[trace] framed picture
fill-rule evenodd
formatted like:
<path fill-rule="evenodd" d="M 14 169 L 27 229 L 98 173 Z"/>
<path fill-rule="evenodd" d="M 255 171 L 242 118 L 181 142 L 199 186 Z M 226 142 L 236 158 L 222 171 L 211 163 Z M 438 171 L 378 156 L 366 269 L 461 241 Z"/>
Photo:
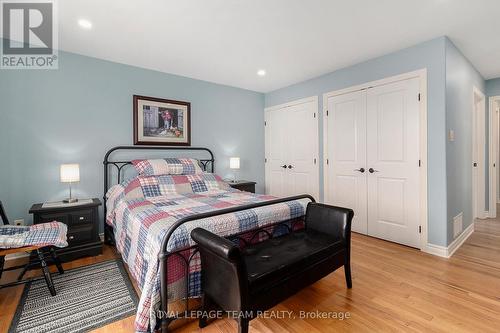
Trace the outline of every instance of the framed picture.
<path fill-rule="evenodd" d="M 182 145 L 189 146 L 191 142 L 190 109 L 190 102 L 185 102 L 143 96 L 133 95 L 134 145 Z"/>

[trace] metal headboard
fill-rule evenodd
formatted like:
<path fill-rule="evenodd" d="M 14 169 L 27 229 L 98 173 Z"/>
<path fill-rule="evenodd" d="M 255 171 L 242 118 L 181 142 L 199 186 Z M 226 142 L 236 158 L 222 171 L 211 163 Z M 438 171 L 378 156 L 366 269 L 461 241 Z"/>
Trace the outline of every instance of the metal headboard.
<path fill-rule="evenodd" d="M 103 195 L 104 205 L 103 204 L 104 212 L 104 221 L 106 218 L 106 194 L 110 187 L 110 184 L 119 184 L 122 180 L 122 171 L 125 166 L 132 164 L 132 160 L 119 160 L 115 161 L 110 159 L 112 154 L 118 151 L 150 150 L 160 150 L 168 152 L 175 151 L 184 151 L 188 152 L 201 151 L 207 152 L 210 158 L 204 158 L 198 159 L 200 165 L 204 171 L 214 172 L 215 168 L 215 161 L 213 152 L 210 149 L 202 147 L 181 147 L 177 146 L 173 147 L 167 146 L 118 146 L 109 150 L 105 155 L 103 163 L 104 165 L 104 191 Z M 116 182 L 110 182 L 109 165 L 115 168 L 117 172 Z M 105 232 L 107 241 L 109 241 L 108 236 L 112 236 Z M 108 224 L 104 223 L 105 231 Z M 144 158 L 144 156 L 140 156 L 140 158 Z"/>

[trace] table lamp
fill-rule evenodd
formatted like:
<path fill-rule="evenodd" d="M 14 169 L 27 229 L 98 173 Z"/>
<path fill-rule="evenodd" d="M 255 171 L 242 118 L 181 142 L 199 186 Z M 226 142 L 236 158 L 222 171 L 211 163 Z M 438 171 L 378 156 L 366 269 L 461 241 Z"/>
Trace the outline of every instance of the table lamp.
<path fill-rule="evenodd" d="M 71 184 L 75 182 L 79 182 L 80 180 L 79 164 L 62 164 L 60 167 L 60 181 L 63 183 L 69 183 L 69 198 L 63 200 L 64 203 L 74 203 L 78 201 L 78 199 L 72 197 L 72 191 Z"/>
<path fill-rule="evenodd" d="M 234 170 L 239 170 L 240 168 L 240 158 L 238 157 L 231 157 L 230 160 L 230 169 Z M 233 182 L 236 182 L 236 171 L 235 172 L 235 176 L 233 180 Z"/>

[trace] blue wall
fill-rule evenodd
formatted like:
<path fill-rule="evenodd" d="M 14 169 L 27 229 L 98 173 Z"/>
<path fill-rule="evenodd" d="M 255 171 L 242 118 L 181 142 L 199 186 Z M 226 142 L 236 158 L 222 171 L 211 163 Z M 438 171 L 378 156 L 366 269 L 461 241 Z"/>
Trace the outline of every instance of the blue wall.
<path fill-rule="evenodd" d="M 472 223 L 472 128 L 472 114 L 473 86 L 485 93 L 485 81 L 479 73 L 448 38 L 446 44 L 446 124 L 447 130 L 453 129 L 455 133 L 455 141 L 451 142 L 447 140 L 446 150 L 447 166 L 448 218 L 448 244 L 453 241 L 453 217 L 463 211 L 463 223 L 464 229 Z M 488 185 L 488 163 L 484 163 L 486 181 Z M 486 186 L 486 209 L 488 205 L 488 186 Z M 485 147 L 485 152 L 488 153 L 488 147 Z"/>
<path fill-rule="evenodd" d="M 33 203 L 63 199 L 67 194 L 67 185 L 59 183 L 59 164 L 73 162 L 80 164 L 81 182 L 75 186 L 78 197 L 102 197 L 102 161 L 105 152 L 114 145 L 132 145 L 132 95 L 137 94 L 191 102 L 192 128 L 192 145 L 210 147 L 216 155 L 216 172 L 222 176 L 229 176 L 229 156 L 240 156 L 242 168 L 237 176 L 258 181 L 258 191 L 264 192 L 264 134 L 263 119 L 264 95 L 259 93 L 138 68 L 60 51 L 59 70 L 4 70 L 0 73 L 0 200 L 4 200 L 10 219 L 22 218 L 31 221 L 28 210 Z"/>
<path fill-rule="evenodd" d="M 486 81 L 486 95 L 490 97 L 495 96 L 500 96 L 500 78 L 495 78 L 497 79 L 493 79 Z"/>
<path fill-rule="evenodd" d="M 429 242 L 433 244 L 447 246 L 447 213 L 446 202 L 447 198 L 446 171 L 446 158 L 445 151 L 446 147 L 445 82 L 445 53 L 446 37 L 440 37 L 427 42 L 331 73 L 266 94 L 265 101 L 266 106 L 271 106 L 315 95 L 319 96 L 320 103 L 318 112 L 322 115 L 322 94 L 328 92 L 379 79 L 421 69 L 427 68 L 428 82 L 428 167 Z M 320 147 L 322 147 L 322 126 L 320 122 Z M 319 192 L 323 193 L 323 185 L 321 180 Z M 320 173 L 320 180 L 323 176 L 323 171 L 321 166 Z M 324 152 L 320 151 L 321 157 Z"/>

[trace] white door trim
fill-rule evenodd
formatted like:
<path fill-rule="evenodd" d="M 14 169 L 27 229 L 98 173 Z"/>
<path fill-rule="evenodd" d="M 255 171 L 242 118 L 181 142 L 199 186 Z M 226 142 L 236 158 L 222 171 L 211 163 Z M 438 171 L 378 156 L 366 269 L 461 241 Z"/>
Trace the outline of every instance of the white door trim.
<path fill-rule="evenodd" d="M 414 78 L 420 78 L 420 122 L 419 126 L 420 136 L 420 161 L 421 165 L 419 178 L 420 182 L 420 220 L 421 232 L 420 249 L 425 252 L 430 252 L 427 248 L 428 240 L 428 229 L 427 174 L 427 81 L 427 68 L 415 71 L 406 73 L 366 83 L 343 89 L 330 92 L 323 94 L 323 149 L 324 159 L 323 157 L 324 171 L 323 182 L 326 196 L 328 180 L 328 174 L 327 169 L 328 158 L 327 154 L 328 150 L 328 134 L 327 136 L 328 125 L 327 118 L 328 98 L 369 88 Z"/>
<path fill-rule="evenodd" d="M 267 107 L 263 110 L 266 112 L 284 108 L 302 104 L 310 102 L 315 102 L 317 106 L 318 100 L 318 96 L 312 96 L 310 97 L 304 98 L 292 101 L 277 105 L 269 106 L 271 107 Z"/>
<path fill-rule="evenodd" d="M 485 94 L 475 86 L 473 86 L 472 111 L 472 150 L 471 163 L 478 163 L 478 167 L 472 167 L 472 178 L 473 198 L 472 202 L 473 208 L 473 219 L 476 218 L 484 219 L 488 217 L 488 213 L 485 209 L 486 200 L 485 195 L 486 177 L 484 168 L 485 166 L 485 153 L 484 149 L 486 144 L 485 132 L 486 128 L 486 110 L 485 106 L 486 100 Z M 476 112 L 476 98 L 478 98 L 480 104 L 478 112 Z M 478 134 L 476 121 L 481 121 L 479 128 Z M 473 161 L 475 156 L 477 156 L 477 161 Z M 478 146 L 481 147 L 479 151 L 476 150 Z M 476 175 L 480 179 L 476 180 Z"/>
<path fill-rule="evenodd" d="M 314 193 L 308 193 L 311 195 L 319 202 L 319 167 L 320 163 L 319 152 L 319 126 L 318 103 L 318 96 L 313 96 L 305 98 L 265 108 L 264 111 L 264 117 L 266 122 L 268 116 L 267 116 L 270 111 L 281 109 L 298 105 L 308 103 L 314 103 L 315 117 L 316 120 L 314 137 L 315 137 L 314 143 L 313 147 L 311 147 L 316 157 L 316 166 L 314 169 L 315 173 L 314 178 L 315 180 Z M 265 188 L 267 194 L 268 186 L 267 179 L 269 179 L 269 167 L 268 163 L 265 163 Z M 267 159 L 268 145 L 268 141 L 266 136 L 265 141 L 265 155 Z"/>

